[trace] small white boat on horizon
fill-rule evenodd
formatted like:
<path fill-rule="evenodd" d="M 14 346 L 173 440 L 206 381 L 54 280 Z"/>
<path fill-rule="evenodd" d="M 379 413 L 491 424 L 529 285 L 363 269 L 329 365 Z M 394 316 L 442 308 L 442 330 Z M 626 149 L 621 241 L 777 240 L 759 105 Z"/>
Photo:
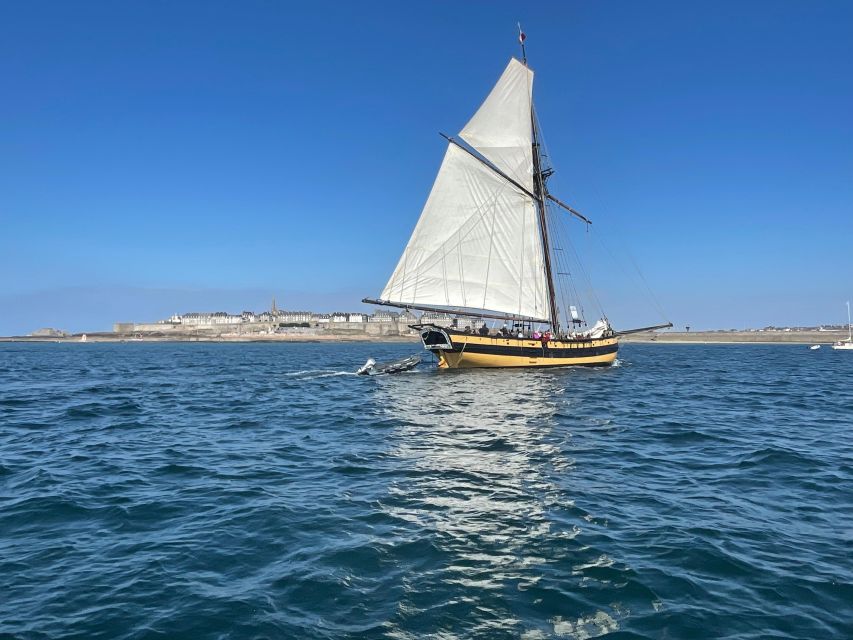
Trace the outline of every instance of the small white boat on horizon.
<path fill-rule="evenodd" d="M 832 345 L 832 349 L 837 350 L 853 350 L 853 331 L 851 331 L 851 319 L 850 302 L 847 300 L 848 322 L 848 339 L 838 341 Z"/>
<path fill-rule="evenodd" d="M 809 347 L 811 351 L 812 350 L 817 350 L 821 348 L 821 345 L 817 344 L 818 345 L 813 345 Z"/>

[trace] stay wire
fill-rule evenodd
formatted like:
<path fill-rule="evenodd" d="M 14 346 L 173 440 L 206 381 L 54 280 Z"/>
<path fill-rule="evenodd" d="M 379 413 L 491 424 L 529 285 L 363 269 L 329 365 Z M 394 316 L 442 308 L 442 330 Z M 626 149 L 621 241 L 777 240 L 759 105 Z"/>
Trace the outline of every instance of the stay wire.
<path fill-rule="evenodd" d="M 628 258 L 635 270 L 644 293 L 652 303 L 656 311 L 665 322 L 670 322 L 668 315 L 652 290 L 633 255 L 626 247 L 625 243 L 623 243 L 622 253 Z M 600 191 L 593 182 L 589 182 L 589 186 L 595 198 L 598 202 L 600 209 L 609 219 L 617 237 L 625 235 L 617 228 L 613 224 L 614 217 L 610 215 Z M 625 269 L 609 246 L 605 243 L 603 238 L 599 233 L 595 232 L 596 239 L 602 247 L 610 256 L 613 261 L 628 278 L 632 278 L 632 275 Z"/>
<path fill-rule="evenodd" d="M 568 250 L 563 248 L 568 244 L 568 232 L 559 215 L 553 208 L 550 210 L 552 225 L 555 231 L 555 236 L 558 240 L 561 246 L 560 254 L 556 258 L 562 277 L 559 282 L 566 314 L 567 322 L 570 315 L 570 302 L 574 302 L 581 311 L 581 316 L 585 321 L 585 313 L 582 299 L 575 285 L 573 271 L 573 265 L 570 263 Z"/>

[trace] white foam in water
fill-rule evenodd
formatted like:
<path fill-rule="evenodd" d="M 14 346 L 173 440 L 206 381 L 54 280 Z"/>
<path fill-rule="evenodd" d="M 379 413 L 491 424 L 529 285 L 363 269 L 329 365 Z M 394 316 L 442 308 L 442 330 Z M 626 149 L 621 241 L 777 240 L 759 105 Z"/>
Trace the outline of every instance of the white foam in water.
<path fill-rule="evenodd" d="M 285 376 L 290 377 L 298 377 L 307 380 L 339 376 L 353 376 L 357 375 L 355 372 L 349 371 L 313 370 L 301 370 L 299 371 L 286 373 Z"/>
<path fill-rule="evenodd" d="M 602 611 L 598 611 L 594 614 L 589 616 L 579 618 L 574 622 L 563 620 L 560 616 L 556 616 L 552 621 L 555 635 L 559 636 L 575 638 L 577 640 L 585 640 L 605 635 L 617 631 L 619 628 L 617 621 L 610 615 Z"/>

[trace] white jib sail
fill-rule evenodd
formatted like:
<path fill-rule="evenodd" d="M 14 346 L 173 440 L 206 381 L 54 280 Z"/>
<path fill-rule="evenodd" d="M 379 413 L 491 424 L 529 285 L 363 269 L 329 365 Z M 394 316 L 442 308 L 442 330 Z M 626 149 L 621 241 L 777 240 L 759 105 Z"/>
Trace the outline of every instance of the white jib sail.
<path fill-rule="evenodd" d="M 487 310 L 532 318 L 548 318 L 548 299 L 544 271 L 544 260 L 535 204 L 530 197 L 467 152 L 452 144 L 448 148 L 432 190 L 409 242 L 381 296 L 383 300 L 401 304 L 422 305 Z"/>
<path fill-rule="evenodd" d="M 520 62 L 512 58 L 497 83 L 476 113 L 461 131 L 459 136 L 501 170 L 531 192 L 533 191 L 532 118 L 532 94 L 533 72 Z"/>

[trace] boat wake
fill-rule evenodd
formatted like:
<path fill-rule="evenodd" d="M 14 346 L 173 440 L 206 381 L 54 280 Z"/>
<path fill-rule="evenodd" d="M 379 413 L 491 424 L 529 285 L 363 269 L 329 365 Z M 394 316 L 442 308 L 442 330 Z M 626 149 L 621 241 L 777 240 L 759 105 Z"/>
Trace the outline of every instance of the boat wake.
<path fill-rule="evenodd" d="M 301 380 L 307 380 L 324 378 L 342 376 L 353 376 L 358 375 L 354 372 L 350 371 L 318 370 L 302 370 L 298 371 L 285 373 L 285 377 L 294 378 Z"/>

